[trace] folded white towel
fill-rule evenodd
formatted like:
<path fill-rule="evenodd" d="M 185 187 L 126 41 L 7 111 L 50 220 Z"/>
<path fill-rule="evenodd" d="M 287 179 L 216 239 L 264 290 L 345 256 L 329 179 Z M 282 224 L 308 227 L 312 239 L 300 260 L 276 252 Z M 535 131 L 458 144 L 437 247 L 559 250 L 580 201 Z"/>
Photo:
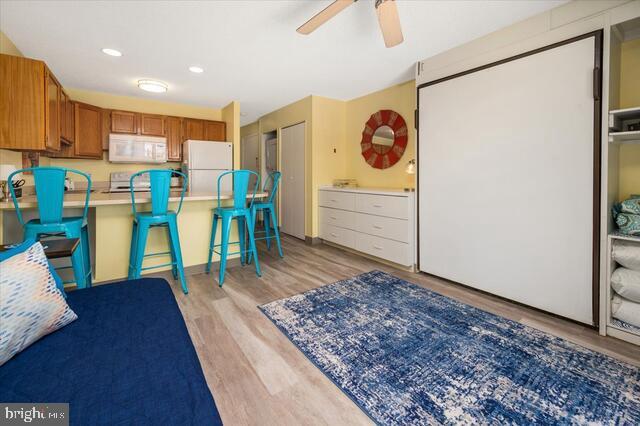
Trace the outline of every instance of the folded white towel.
<path fill-rule="evenodd" d="M 640 303 L 640 272 L 625 268 L 617 268 L 612 275 L 611 280 L 611 286 L 617 294 L 629 300 Z"/>
<path fill-rule="evenodd" d="M 623 298 L 615 294 L 612 300 L 612 316 L 617 319 L 626 323 L 640 328 L 640 304 Z"/>
<path fill-rule="evenodd" d="M 636 271 L 640 271 L 640 244 L 628 241 L 617 241 L 613 244 L 612 251 L 612 256 L 615 261 L 624 267 Z"/>

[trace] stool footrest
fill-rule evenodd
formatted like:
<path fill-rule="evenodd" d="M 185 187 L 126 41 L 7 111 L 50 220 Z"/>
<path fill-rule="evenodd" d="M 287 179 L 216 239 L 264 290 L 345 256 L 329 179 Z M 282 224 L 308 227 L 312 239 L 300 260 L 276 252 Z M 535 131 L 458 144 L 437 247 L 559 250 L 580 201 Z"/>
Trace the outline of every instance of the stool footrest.
<path fill-rule="evenodd" d="M 169 251 L 165 252 L 162 252 L 146 254 L 142 257 L 155 257 L 169 255 L 172 253 Z"/>
<path fill-rule="evenodd" d="M 177 264 L 174 262 L 170 262 L 168 263 L 146 267 L 142 267 L 141 270 L 142 271 L 164 267 L 170 266 L 174 266 Z"/>

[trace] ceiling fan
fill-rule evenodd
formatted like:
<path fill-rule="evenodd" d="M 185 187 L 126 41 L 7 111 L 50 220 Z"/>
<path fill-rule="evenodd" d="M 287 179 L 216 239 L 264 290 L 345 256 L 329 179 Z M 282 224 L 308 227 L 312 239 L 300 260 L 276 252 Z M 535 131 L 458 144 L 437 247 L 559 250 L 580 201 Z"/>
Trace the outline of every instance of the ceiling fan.
<path fill-rule="evenodd" d="M 375 6 L 380 26 L 386 47 L 393 47 L 403 42 L 403 36 L 395 0 L 375 0 Z M 302 34 L 308 35 L 343 10 L 358 0 L 336 0 L 299 27 L 296 31 Z"/>

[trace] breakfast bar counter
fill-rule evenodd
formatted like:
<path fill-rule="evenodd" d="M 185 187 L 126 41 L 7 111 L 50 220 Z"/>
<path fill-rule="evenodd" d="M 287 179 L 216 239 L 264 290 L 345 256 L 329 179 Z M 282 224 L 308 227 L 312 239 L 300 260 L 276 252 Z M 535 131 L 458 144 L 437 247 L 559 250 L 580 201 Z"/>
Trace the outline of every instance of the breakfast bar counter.
<path fill-rule="evenodd" d="M 89 207 L 109 206 L 118 205 L 131 205 L 131 197 L 130 192 L 119 192 L 95 191 L 90 194 Z M 65 208 L 77 207 L 82 208 L 85 202 L 85 192 L 75 191 L 70 194 L 65 194 L 64 203 Z M 209 193 L 197 193 L 186 191 L 184 197 L 184 202 L 201 201 L 212 201 L 217 200 L 218 195 Z M 30 195 L 19 198 L 19 207 L 24 209 L 37 207 L 37 200 L 35 195 Z M 143 204 L 151 202 L 150 192 L 136 192 L 135 195 L 136 204 Z M 11 199 L 0 201 L 0 210 L 14 209 L 14 205 Z M 179 202 L 181 191 L 172 191 L 169 200 L 171 202 Z M 220 200 L 229 200 L 233 198 L 233 192 L 220 193 Z M 262 198 L 267 196 L 267 193 L 256 193 L 256 198 Z"/>
<path fill-rule="evenodd" d="M 88 222 L 90 238 L 92 265 L 95 283 L 122 279 L 127 277 L 133 218 L 130 193 L 110 193 L 97 190 L 90 195 Z M 216 206 L 217 194 L 209 194 L 185 192 L 184 201 L 178 219 L 178 224 L 183 260 L 187 275 L 194 272 L 202 272 L 207 259 L 212 223 L 212 210 Z M 13 203 L 10 199 L 0 202 L 0 244 L 6 244 L 22 241 L 22 226 L 18 223 Z M 154 228 L 149 235 L 146 253 L 166 252 L 168 248 L 167 231 L 163 228 Z M 84 205 L 85 192 L 66 193 L 64 200 L 65 216 L 81 216 Z M 35 196 L 27 195 L 19 199 L 19 204 L 26 221 L 37 217 L 37 202 Z M 150 192 L 136 192 L 135 196 L 137 209 L 143 211 L 150 209 Z M 169 209 L 176 209 L 180 198 L 180 191 L 171 192 Z M 166 263 L 167 259 L 160 256 L 145 259 L 145 266 Z M 233 194 L 229 192 L 219 194 L 223 205 L 229 205 L 232 201 Z M 237 228 L 234 224 L 230 241 L 237 241 Z M 256 199 L 265 197 L 267 193 L 257 193 Z M 218 255 L 214 255 L 214 261 L 218 260 Z M 211 274 L 212 281 L 217 274 Z M 219 244 L 220 235 L 217 239 Z"/>

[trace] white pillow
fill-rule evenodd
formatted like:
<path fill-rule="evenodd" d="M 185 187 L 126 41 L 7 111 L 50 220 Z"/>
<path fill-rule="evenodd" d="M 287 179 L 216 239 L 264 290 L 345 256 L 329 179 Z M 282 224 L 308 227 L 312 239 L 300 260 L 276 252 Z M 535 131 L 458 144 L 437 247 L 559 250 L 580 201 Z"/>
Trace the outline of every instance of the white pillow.
<path fill-rule="evenodd" d="M 640 303 L 640 272 L 625 268 L 617 268 L 612 275 L 611 280 L 611 286 L 617 294 L 632 301 Z"/>
<path fill-rule="evenodd" d="M 0 316 L 2 323 L 0 330 L 0 366 L 24 349 L 44 336 L 63 327 L 76 319 L 77 315 L 70 309 L 61 293 L 56 286 L 55 280 L 49 269 L 48 263 L 41 243 L 36 243 L 24 251 L 0 262 Z"/>
<path fill-rule="evenodd" d="M 617 241 L 613 244 L 612 251 L 612 256 L 615 261 L 624 267 L 630 269 L 637 271 L 640 271 L 640 244 L 627 241 Z"/>
<path fill-rule="evenodd" d="M 612 299 L 612 316 L 617 319 L 633 326 L 640 328 L 640 303 L 633 302 L 616 295 Z"/>

